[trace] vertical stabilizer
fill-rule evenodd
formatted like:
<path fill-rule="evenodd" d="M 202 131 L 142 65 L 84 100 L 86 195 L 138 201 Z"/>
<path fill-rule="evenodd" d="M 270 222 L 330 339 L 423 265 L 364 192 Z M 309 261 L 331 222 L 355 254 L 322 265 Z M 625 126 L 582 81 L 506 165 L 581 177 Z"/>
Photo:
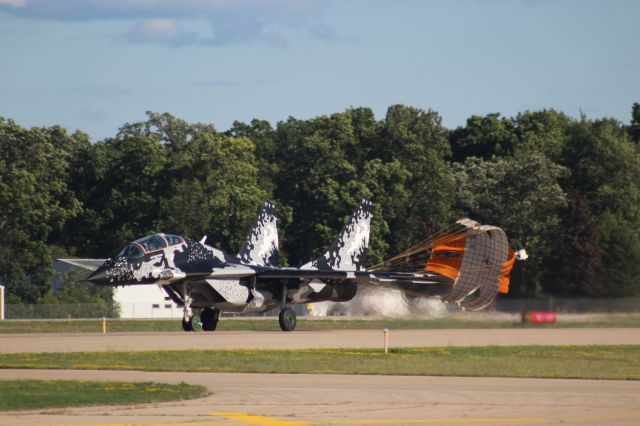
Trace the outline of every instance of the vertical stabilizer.
<path fill-rule="evenodd" d="M 250 231 L 245 242 L 238 255 L 238 257 L 243 264 L 263 266 L 278 266 L 278 240 L 277 219 L 275 215 L 275 206 L 271 203 L 265 202 L 258 215 L 256 221 Z"/>
<path fill-rule="evenodd" d="M 332 244 L 326 253 L 320 257 L 302 266 L 301 269 L 333 270 L 342 271 L 360 271 L 366 269 L 366 257 L 369 241 L 371 213 L 372 203 L 363 199 L 352 215 L 350 219 L 343 228 L 340 234 Z"/>

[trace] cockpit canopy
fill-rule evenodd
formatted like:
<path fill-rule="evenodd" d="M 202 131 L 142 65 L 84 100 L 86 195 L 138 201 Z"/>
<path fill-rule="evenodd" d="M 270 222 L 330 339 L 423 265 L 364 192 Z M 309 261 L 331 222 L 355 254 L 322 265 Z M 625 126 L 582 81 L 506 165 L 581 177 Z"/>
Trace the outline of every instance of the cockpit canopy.
<path fill-rule="evenodd" d="M 157 234 L 153 234 L 136 240 L 124 247 L 116 256 L 117 257 L 125 256 L 130 259 L 144 256 L 145 254 L 161 250 L 167 247 L 182 244 L 186 241 L 182 237 L 175 235 L 159 233 Z"/>

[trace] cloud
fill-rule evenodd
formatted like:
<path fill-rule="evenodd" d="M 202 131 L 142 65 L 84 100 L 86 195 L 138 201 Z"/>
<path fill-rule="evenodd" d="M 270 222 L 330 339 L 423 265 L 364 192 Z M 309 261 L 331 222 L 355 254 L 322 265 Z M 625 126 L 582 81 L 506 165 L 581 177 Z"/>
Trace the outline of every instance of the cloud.
<path fill-rule="evenodd" d="M 25 6 L 26 2 L 26 0 L 0 0 L 0 6 L 5 5 L 12 7 L 21 7 Z"/>
<path fill-rule="evenodd" d="M 136 22 L 124 35 L 125 39 L 132 42 L 161 44 L 170 45 L 175 47 L 188 44 L 192 44 L 198 37 L 196 33 L 187 31 L 180 29 L 174 20 L 168 19 L 149 19 Z"/>
<path fill-rule="evenodd" d="M 318 23 L 310 28 L 311 34 L 318 39 L 322 40 L 326 42 L 337 42 L 339 41 L 354 42 L 358 41 L 357 38 L 348 36 L 343 36 L 336 33 L 334 29 L 327 25 L 322 23 Z"/>
<path fill-rule="evenodd" d="M 215 46 L 259 42 L 277 46 L 287 46 L 287 32 L 291 30 L 301 31 L 321 41 L 330 42 L 350 40 L 338 35 L 324 20 L 330 2 L 326 0 L 109 0 L 0 0 L 0 11 L 27 18 L 79 22 L 118 20 L 133 21 L 132 25 L 123 37 L 127 41 L 162 44 L 174 46 L 191 44 Z M 211 24 L 211 34 L 201 34 L 183 29 L 179 23 L 204 19 Z"/>

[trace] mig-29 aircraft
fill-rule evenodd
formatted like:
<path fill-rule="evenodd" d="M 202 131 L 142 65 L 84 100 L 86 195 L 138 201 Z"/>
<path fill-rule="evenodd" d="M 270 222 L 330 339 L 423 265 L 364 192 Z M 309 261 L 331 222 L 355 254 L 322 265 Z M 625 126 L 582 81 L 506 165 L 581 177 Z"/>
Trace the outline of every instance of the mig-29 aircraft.
<path fill-rule="evenodd" d="M 150 235 L 131 242 L 111 259 L 59 259 L 64 262 L 94 271 L 87 279 L 95 284 L 112 286 L 131 285 L 159 285 L 174 302 L 184 308 L 182 326 L 185 331 L 194 331 L 194 315 L 199 314 L 203 331 L 216 330 L 220 312 L 241 312 L 258 313 L 280 307 L 279 321 L 282 331 L 293 331 L 296 325 L 296 314 L 288 305 L 327 301 L 344 302 L 353 299 L 359 287 L 374 286 L 401 290 L 409 296 L 437 298 L 447 303 L 454 303 L 467 310 L 480 310 L 491 304 L 499 292 L 508 292 L 509 274 L 516 256 L 509 246 L 505 233 L 500 228 L 482 225 L 468 219 L 459 220 L 454 226 L 431 237 L 376 267 L 366 269 L 366 260 L 372 215 L 370 202 L 363 199 L 328 250 L 321 256 L 299 267 L 279 267 L 277 221 L 273 204 L 265 203 L 238 254 L 234 256 L 206 244 L 206 236 L 199 241 L 162 233 Z"/>

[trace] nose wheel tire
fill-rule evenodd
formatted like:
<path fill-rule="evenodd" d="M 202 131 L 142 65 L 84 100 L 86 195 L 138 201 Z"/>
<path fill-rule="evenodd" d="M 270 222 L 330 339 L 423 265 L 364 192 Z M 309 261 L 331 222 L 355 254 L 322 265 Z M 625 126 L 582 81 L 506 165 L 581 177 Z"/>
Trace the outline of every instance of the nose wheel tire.
<path fill-rule="evenodd" d="M 294 310 L 290 308 L 286 307 L 281 310 L 279 316 L 279 323 L 282 331 L 286 331 L 287 332 L 292 331 L 296 328 L 297 320 L 296 315 Z"/>
<path fill-rule="evenodd" d="M 202 329 L 205 331 L 216 331 L 220 311 L 216 309 L 207 308 L 202 311 L 200 315 L 200 319 L 202 324 Z"/>
<path fill-rule="evenodd" d="M 194 328 L 193 321 L 193 317 L 189 319 L 188 320 L 183 318 L 182 323 L 182 327 L 185 332 L 190 332 L 195 331 Z"/>

